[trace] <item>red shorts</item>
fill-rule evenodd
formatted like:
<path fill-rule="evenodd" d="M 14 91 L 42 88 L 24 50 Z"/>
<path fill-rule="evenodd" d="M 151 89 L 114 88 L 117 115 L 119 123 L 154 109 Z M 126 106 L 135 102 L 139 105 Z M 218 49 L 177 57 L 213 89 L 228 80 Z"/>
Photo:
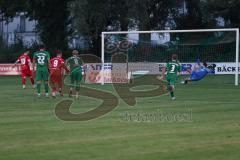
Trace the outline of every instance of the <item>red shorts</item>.
<path fill-rule="evenodd" d="M 21 77 L 24 78 L 28 77 L 32 77 L 33 75 L 31 70 L 22 70 L 21 73 Z"/>
<path fill-rule="evenodd" d="M 50 79 L 52 83 L 61 83 L 62 81 L 62 72 L 59 70 L 51 70 L 50 75 Z"/>

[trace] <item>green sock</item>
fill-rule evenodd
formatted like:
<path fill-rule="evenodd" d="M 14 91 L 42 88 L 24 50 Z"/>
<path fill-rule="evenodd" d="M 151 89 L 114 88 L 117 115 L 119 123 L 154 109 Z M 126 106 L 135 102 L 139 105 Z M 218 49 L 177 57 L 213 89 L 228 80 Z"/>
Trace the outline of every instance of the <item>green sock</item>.
<path fill-rule="evenodd" d="M 48 83 L 45 83 L 45 93 L 48 93 L 49 87 L 48 88 Z"/>
<path fill-rule="evenodd" d="M 41 84 L 37 84 L 37 90 L 40 95 L 41 92 Z"/>
<path fill-rule="evenodd" d="M 171 97 L 174 97 L 174 92 L 170 92 Z"/>

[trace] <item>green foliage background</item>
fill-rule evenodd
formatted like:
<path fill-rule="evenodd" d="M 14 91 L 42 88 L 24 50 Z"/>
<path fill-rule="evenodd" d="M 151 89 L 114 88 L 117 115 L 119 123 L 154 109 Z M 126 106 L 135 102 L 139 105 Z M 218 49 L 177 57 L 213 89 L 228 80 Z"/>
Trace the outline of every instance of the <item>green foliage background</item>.
<path fill-rule="evenodd" d="M 186 4 L 185 11 L 180 11 L 179 8 L 180 0 L 133 0 L 129 1 L 125 0 L 103 0 L 99 1 L 93 0 L 10 0 L 0 0 L 0 11 L 1 15 L 4 15 L 4 19 L 0 19 L 10 21 L 15 16 L 17 12 L 25 12 L 29 18 L 39 21 L 36 30 L 40 33 L 41 41 L 51 50 L 57 49 L 68 50 L 68 41 L 71 37 L 78 36 L 83 36 L 88 42 L 88 48 L 82 49 L 99 56 L 100 55 L 101 41 L 101 31 L 117 31 L 133 29 L 146 30 L 157 30 L 164 29 L 167 21 L 170 29 L 216 28 L 216 18 L 220 16 L 224 18 L 225 23 L 225 27 L 240 27 L 240 10 L 239 12 L 240 2 L 237 0 L 224 0 L 220 1 L 214 0 L 207 1 L 199 0 L 185 0 Z M 139 40 L 146 41 L 150 41 L 150 35 L 141 35 Z M 0 54 L 8 54 L 8 52 L 1 50 Z M 2 42 L 0 48 L 4 48 Z"/>

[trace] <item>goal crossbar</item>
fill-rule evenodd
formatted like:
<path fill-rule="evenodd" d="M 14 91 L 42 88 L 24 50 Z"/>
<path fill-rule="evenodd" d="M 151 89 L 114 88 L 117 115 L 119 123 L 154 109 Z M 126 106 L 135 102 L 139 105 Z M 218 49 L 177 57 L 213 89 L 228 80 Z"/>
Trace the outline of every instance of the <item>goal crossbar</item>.
<path fill-rule="evenodd" d="M 227 31 L 237 31 L 235 32 L 239 31 L 239 28 L 223 28 L 219 29 L 200 29 L 184 30 L 161 30 L 145 31 L 120 31 L 106 32 L 102 32 L 102 34 L 113 34 L 111 35 L 116 34 L 139 34 L 144 33 L 142 34 L 147 33 L 145 34 L 152 33 L 181 33 L 185 32 L 183 33 L 192 32 L 217 32 L 224 31 L 222 32 Z"/>

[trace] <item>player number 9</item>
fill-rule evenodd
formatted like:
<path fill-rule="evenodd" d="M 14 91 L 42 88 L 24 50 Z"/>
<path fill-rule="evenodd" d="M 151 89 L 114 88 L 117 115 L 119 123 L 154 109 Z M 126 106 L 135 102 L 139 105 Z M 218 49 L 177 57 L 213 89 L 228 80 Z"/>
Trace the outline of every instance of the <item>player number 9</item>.
<path fill-rule="evenodd" d="M 53 67 L 57 67 L 58 65 L 58 60 L 54 60 L 53 65 Z"/>
<path fill-rule="evenodd" d="M 21 64 L 25 64 L 26 61 L 25 58 L 22 58 L 21 60 Z"/>

